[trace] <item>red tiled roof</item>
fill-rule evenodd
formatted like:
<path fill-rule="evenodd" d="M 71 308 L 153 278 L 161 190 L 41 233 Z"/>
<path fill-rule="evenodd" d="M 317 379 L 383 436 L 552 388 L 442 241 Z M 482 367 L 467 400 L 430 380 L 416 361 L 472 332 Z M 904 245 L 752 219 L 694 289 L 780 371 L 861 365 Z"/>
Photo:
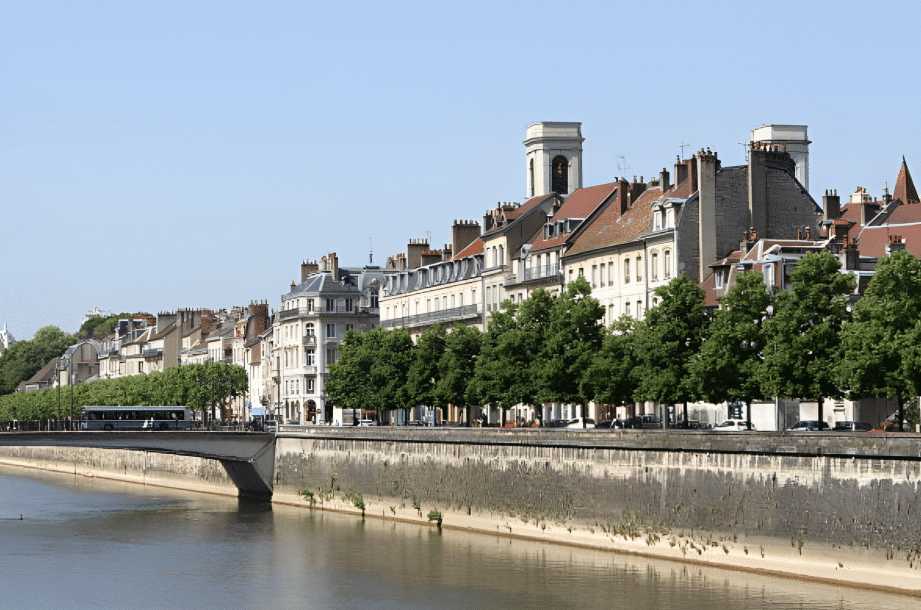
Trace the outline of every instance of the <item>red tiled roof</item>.
<path fill-rule="evenodd" d="M 888 226 L 888 225 L 865 227 L 859 237 L 859 251 L 862 256 L 868 256 L 880 258 L 886 256 L 886 246 L 889 242 L 891 235 L 901 236 L 905 243 L 905 248 L 917 258 L 921 258 L 921 223 L 902 225 L 903 226 Z"/>
<path fill-rule="evenodd" d="M 607 198 L 611 196 L 616 190 L 618 184 L 616 182 L 578 189 L 569 196 L 552 219 L 553 221 L 571 218 L 585 219 Z M 569 236 L 569 234 L 558 235 L 547 240 L 543 239 L 543 233 L 539 233 L 533 241 L 532 253 L 556 247 L 563 243 Z"/>
<path fill-rule="evenodd" d="M 913 204 L 911 205 L 900 205 L 896 206 L 884 223 L 889 225 L 898 224 L 918 223 L 921 222 L 921 205 Z"/>
<path fill-rule="evenodd" d="M 515 220 L 529 212 L 538 206 L 546 199 L 557 196 L 553 193 L 549 194 L 543 195 L 532 198 L 520 206 L 510 210 L 505 210 L 503 213 L 507 222 L 502 226 L 483 233 L 483 236 L 489 235 L 505 229 Z"/>
<path fill-rule="evenodd" d="M 482 238 L 477 238 L 477 239 L 461 251 L 452 257 L 452 260 L 458 260 L 470 256 L 483 253 L 484 249 L 484 243 Z"/>
<path fill-rule="evenodd" d="M 620 212 L 619 200 L 611 200 L 586 227 L 582 228 L 567 255 L 579 254 L 609 246 L 633 242 L 643 233 L 649 231 L 652 225 L 652 203 L 662 198 L 661 188 L 655 187 L 646 190 L 622 216 Z"/>
<path fill-rule="evenodd" d="M 905 203 L 919 203 L 919 196 L 912 179 L 903 155 L 903 161 L 897 179 L 893 194 L 893 199 L 898 199 Z"/>

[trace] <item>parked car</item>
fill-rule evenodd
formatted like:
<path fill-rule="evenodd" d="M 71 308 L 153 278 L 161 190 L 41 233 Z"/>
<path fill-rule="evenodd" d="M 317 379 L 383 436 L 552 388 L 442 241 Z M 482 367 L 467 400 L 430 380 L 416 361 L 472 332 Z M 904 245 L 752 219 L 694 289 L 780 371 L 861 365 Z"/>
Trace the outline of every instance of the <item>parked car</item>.
<path fill-rule="evenodd" d="M 830 430 L 830 427 L 827 422 L 814 420 L 805 420 L 797 422 L 794 426 L 788 428 L 788 431 L 817 431 Z"/>
<path fill-rule="evenodd" d="M 602 420 L 595 423 L 595 428 L 599 428 L 610 429 L 615 428 L 615 422 L 618 420 Z"/>
<path fill-rule="evenodd" d="M 836 423 L 833 429 L 835 431 L 870 431 L 874 428 L 870 424 L 861 422 L 849 421 L 841 421 Z"/>
<path fill-rule="evenodd" d="M 562 425 L 562 427 L 569 428 L 583 428 L 583 418 L 576 418 L 570 420 Z M 591 418 L 585 418 L 585 428 L 595 428 L 595 420 Z"/>
<path fill-rule="evenodd" d="M 713 427 L 713 431 L 722 432 L 749 431 L 749 429 L 747 421 L 742 419 L 728 419 Z M 750 430 L 756 431 L 756 427 L 752 424 Z"/>
<path fill-rule="evenodd" d="M 377 421 L 369 419 L 360 419 L 358 425 L 361 426 L 376 426 L 378 425 Z"/>

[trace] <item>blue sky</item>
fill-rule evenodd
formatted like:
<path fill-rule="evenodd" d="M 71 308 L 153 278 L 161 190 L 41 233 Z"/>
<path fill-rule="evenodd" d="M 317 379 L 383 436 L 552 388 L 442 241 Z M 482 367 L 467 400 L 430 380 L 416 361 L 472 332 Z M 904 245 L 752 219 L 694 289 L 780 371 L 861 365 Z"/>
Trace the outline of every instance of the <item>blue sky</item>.
<path fill-rule="evenodd" d="M 0 319 L 19 340 L 50 324 L 73 333 L 88 309 L 155 312 L 183 307 L 222 308 L 266 299 L 275 309 L 302 262 L 336 251 L 343 265 L 383 264 L 412 238 L 430 237 L 433 248 L 445 245 L 453 219 L 478 219 L 498 201 L 523 201 L 525 191 L 524 126 L 540 120 L 582 121 L 584 185 L 605 183 L 620 175 L 650 177 L 672 165 L 684 142 L 686 155 L 709 145 L 726 165 L 742 164 L 751 129 L 771 122 L 809 125 L 810 188 L 817 201 L 827 187 L 846 195 L 863 185 L 876 195 L 893 186 L 903 155 L 921 180 L 920 2 L 803 3 L 533 2 L 445 3 L 185 2 L 0 2 L 0 206 L 3 240 L 0 258 Z"/>

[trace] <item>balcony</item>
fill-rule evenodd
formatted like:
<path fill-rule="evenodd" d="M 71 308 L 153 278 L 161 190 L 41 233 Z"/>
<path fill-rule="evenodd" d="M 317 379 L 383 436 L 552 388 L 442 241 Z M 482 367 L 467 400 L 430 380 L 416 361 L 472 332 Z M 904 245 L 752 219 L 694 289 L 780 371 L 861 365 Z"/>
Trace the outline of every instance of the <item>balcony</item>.
<path fill-rule="evenodd" d="M 474 304 L 449 309 L 426 313 L 397 318 L 390 320 L 382 321 L 381 325 L 387 328 L 402 327 L 409 328 L 413 327 L 431 325 L 439 322 L 444 323 L 474 319 L 479 316 L 478 306 Z"/>
<path fill-rule="evenodd" d="M 509 285 L 523 283 L 543 279 L 551 281 L 559 281 L 562 274 L 559 263 L 550 265 L 546 265 L 539 267 L 524 269 L 523 276 L 520 277 L 516 276 L 513 282 L 510 282 Z"/>
<path fill-rule="evenodd" d="M 316 346 L 317 342 L 317 337 L 314 335 L 304 335 L 302 338 L 302 345 L 307 346 Z"/>
<path fill-rule="evenodd" d="M 156 348 L 154 349 L 149 349 L 143 350 L 141 356 L 147 359 L 152 358 L 160 358 L 163 352 L 163 348 Z"/>

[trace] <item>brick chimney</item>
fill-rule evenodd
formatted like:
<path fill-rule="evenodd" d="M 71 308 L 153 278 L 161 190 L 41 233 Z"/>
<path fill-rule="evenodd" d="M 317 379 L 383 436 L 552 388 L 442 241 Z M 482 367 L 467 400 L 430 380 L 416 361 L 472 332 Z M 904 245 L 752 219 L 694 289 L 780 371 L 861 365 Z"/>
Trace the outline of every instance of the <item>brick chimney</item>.
<path fill-rule="evenodd" d="M 428 239 L 421 238 L 419 239 L 411 239 L 407 246 L 407 269 L 418 269 L 422 264 L 422 252 L 429 249 Z"/>
<path fill-rule="evenodd" d="M 264 332 L 268 328 L 269 320 L 268 304 L 264 301 L 261 302 L 252 302 L 249 307 L 253 317 L 253 336 L 258 335 Z"/>
<path fill-rule="evenodd" d="M 719 163 L 716 153 L 701 150 L 695 157 L 699 182 L 698 194 L 699 200 L 699 233 L 698 237 L 699 257 L 698 282 L 703 281 L 709 269 L 709 265 L 715 262 L 717 257 L 716 199 L 715 195 L 716 175 Z M 759 234 L 764 234 L 756 225 L 755 227 Z"/>
<path fill-rule="evenodd" d="M 629 194 L 630 186 L 625 178 L 621 178 L 618 182 L 617 187 L 617 195 L 620 205 L 620 214 L 623 215 L 629 210 L 630 204 Z"/>
<path fill-rule="evenodd" d="M 669 181 L 670 178 L 669 173 L 664 167 L 660 173 L 659 183 L 662 191 L 664 194 L 670 188 Z"/>
<path fill-rule="evenodd" d="M 480 235 L 480 224 L 472 220 L 454 220 L 451 231 L 452 239 L 452 251 L 456 254 L 461 252 L 476 240 Z"/>
<path fill-rule="evenodd" d="M 823 217 L 824 220 L 834 220 L 839 219 L 841 215 L 840 204 L 840 198 L 835 190 L 827 189 L 823 198 L 823 208 L 824 212 Z"/>
<path fill-rule="evenodd" d="M 318 273 L 319 269 L 319 264 L 315 261 L 311 262 L 304 260 L 301 265 L 301 280 L 302 282 L 307 279 L 310 275 Z"/>

